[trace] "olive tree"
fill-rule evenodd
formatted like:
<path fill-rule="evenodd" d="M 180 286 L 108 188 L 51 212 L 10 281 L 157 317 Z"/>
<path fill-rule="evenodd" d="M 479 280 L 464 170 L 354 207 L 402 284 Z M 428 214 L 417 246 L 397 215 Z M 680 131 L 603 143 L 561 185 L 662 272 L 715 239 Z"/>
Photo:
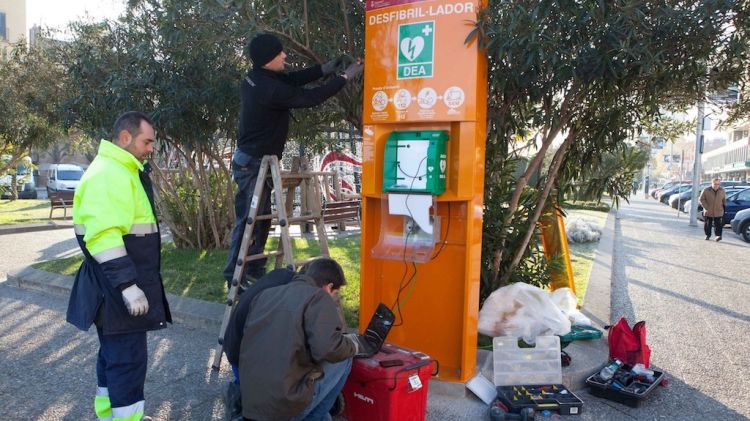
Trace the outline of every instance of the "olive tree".
<path fill-rule="evenodd" d="M 67 121 L 69 126 L 85 131 L 94 142 L 107 137 L 114 118 L 124 111 L 134 109 L 149 113 L 155 122 L 160 148 L 155 160 L 155 184 L 161 215 L 170 226 L 177 246 L 212 248 L 227 246 L 233 221 L 233 188 L 228 162 L 235 144 L 239 110 L 239 86 L 250 65 L 244 46 L 258 31 L 278 34 L 296 65 L 312 65 L 342 54 L 352 56 L 361 50 L 364 6 L 359 1 L 283 2 L 244 2 L 226 1 L 198 2 L 183 0 L 130 0 L 125 14 L 116 21 L 76 24 L 73 28 L 73 41 L 64 47 L 61 60 L 67 67 Z M 304 142 L 320 141 L 319 133 L 343 125 L 360 125 L 361 84 L 350 84 L 335 100 L 312 111 L 295 111 L 291 134 L 292 138 Z"/>
<path fill-rule="evenodd" d="M 541 276 L 533 264 L 521 264 L 533 254 L 538 218 L 550 205 L 561 168 L 568 179 L 575 178 L 588 164 L 600 162 L 604 151 L 615 150 L 638 129 L 640 122 L 658 113 L 661 107 L 672 105 L 690 105 L 700 100 L 707 89 L 725 86 L 738 78 L 747 44 L 746 32 L 747 24 L 746 1 L 721 0 L 700 2 L 631 0 L 604 2 L 589 0 L 536 1 L 530 0 L 508 1 L 490 0 L 478 17 L 477 28 L 469 37 L 478 36 L 489 57 L 488 126 L 483 253 L 483 296 L 508 282 Z M 544 156 L 553 144 L 558 146 L 548 167 L 540 171 Z M 530 146 L 536 154 L 524 153 Z M 532 184 L 532 176 L 542 173 Z"/>
<path fill-rule="evenodd" d="M 0 162 L 0 173 L 5 173 L 10 169 L 15 169 L 18 160 L 31 153 L 32 148 L 43 148 L 50 144 L 61 132 L 59 117 L 59 100 L 62 90 L 62 68 L 56 65 L 48 51 L 38 46 L 28 46 L 24 39 L 13 45 L 7 62 L 0 63 L 0 128 L 0 155 L 4 157 Z M 17 191 L 12 188 L 12 197 L 17 198 Z"/>

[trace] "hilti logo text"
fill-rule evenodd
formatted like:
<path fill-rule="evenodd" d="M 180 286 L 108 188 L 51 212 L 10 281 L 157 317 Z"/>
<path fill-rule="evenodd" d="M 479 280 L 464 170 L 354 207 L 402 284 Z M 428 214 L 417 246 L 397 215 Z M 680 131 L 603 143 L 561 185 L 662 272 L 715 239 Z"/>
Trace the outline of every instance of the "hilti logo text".
<path fill-rule="evenodd" d="M 357 392 L 354 392 L 354 397 L 363 401 L 370 404 L 374 404 L 374 400 L 371 398 L 363 395 Z"/>

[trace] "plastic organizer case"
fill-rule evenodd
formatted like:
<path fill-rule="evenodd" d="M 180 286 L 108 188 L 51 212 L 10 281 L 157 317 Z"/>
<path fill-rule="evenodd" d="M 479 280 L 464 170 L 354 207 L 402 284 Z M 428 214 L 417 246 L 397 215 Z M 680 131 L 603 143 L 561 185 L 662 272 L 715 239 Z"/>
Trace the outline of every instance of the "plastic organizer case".
<path fill-rule="evenodd" d="M 560 354 L 560 336 L 537 336 L 534 347 L 521 347 L 517 337 L 494 337 L 493 342 L 494 383 L 497 391 L 497 399 L 513 413 L 518 413 L 524 408 L 530 407 L 540 411 L 545 409 L 557 412 L 561 415 L 573 415 L 581 413 L 583 402 L 562 384 L 562 370 Z"/>
<path fill-rule="evenodd" d="M 633 407 L 639 406 L 642 400 L 648 396 L 660 383 L 664 377 L 664 373 L 659 371 L 653 370 L 653 382 L 643 376 L 632 375 L 631 371 L 632 367 L 626 364 L 621 366 L 611 379 L 607 381 L 603 380 L 599 375 L 600 369 L 588 377 L 586 381 L 591 393 L 595 396 L 624 404 Z"/>
<path fill-rule="evenodd" d="M 493 364 L 494 368 L 493 383 L 497 386 L 532 385 L 549 385 L 562 383 L 562 370 L 560 352 L 560 338 L 556 336 L 538 336 L 534 348 L 522 348 L 518 346 L 518 339 L 514 337 L 493 337 Z"/>
<path fill-rule="evenodd" d="M 512 413 L 518 413 L 524 408 L 530 407 L 537 411 L 541 411 L 545 410 L 556 411 L 561 415 L 580 415 L 582 411 L 583 403 L 576 395 L 571 392 L 562 384 L 552 384 L 550 385 L 529 385 L 501 386 L 497 387 L 498 400 L 504 404 Z"/>

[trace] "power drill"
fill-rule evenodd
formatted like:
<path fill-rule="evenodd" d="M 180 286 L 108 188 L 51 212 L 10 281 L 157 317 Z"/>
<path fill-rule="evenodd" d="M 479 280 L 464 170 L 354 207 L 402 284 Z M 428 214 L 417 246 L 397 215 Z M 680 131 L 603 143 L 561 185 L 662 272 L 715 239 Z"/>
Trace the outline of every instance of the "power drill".
<path fill-rule="evenodd" d="M 510 413 L 505 411 L 498 406 L 493 406 L 490 410 L 490 421 L 533 421 L 535 417 L 535 412 L 533 408 L 523 408 L 519 414 Z"/>

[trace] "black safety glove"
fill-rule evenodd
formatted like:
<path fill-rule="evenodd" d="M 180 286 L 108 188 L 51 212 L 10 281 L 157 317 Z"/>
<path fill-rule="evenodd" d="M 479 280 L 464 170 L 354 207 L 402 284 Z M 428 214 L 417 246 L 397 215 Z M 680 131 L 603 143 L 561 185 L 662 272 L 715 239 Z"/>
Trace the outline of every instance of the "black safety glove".
<path fill-rule="evenodd" d="M 338 57 L 333 59 L 321 65 L 321 68 L 323 75 L 327 75 L 333 73 L 341 64 L 343 62 L 344 56 L 340 56 Z"/>

